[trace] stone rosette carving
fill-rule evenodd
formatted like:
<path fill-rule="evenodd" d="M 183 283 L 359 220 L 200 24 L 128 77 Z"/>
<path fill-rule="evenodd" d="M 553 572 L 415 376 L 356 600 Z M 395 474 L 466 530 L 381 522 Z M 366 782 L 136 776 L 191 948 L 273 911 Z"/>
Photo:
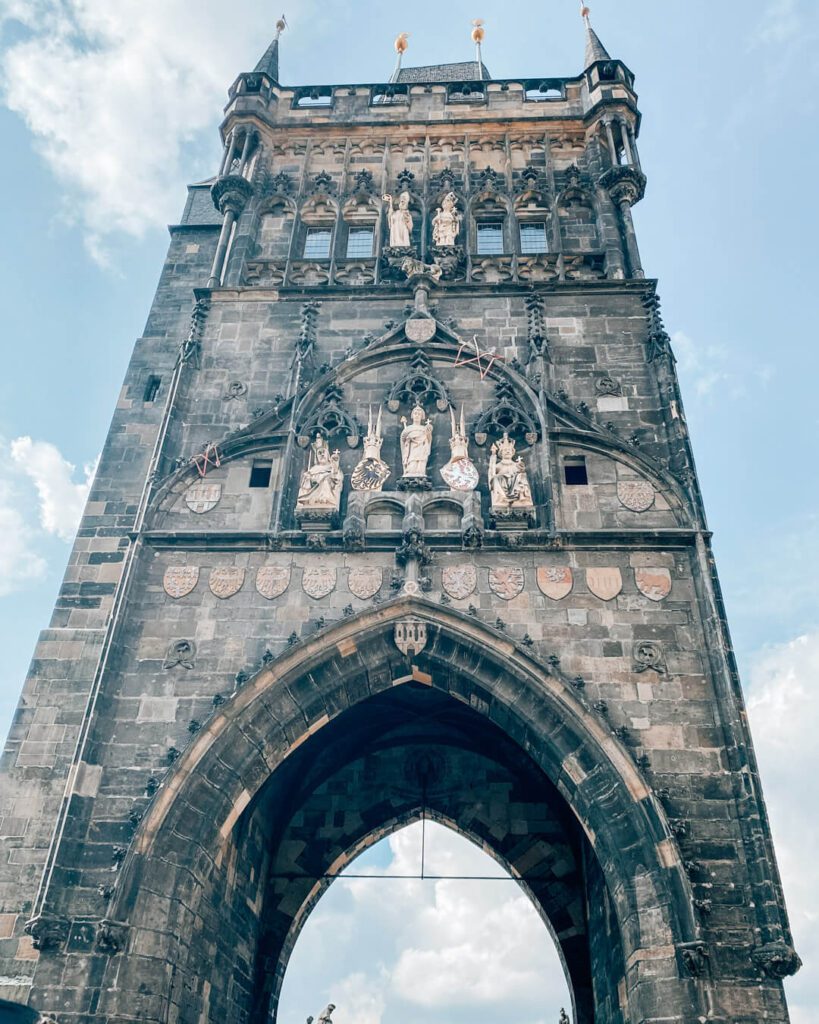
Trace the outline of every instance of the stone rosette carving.
<path fill-rule="evenodd" d="M 672 586 L 671 572 L 665 568 L 636 568 L 635 573 L 635 580 L 637 588 L 641 593 L 652 601 L 659 602 L 670 594 Z"/>
<path fill-rule="evenodd" d="M 802 960 L 791 946 L 783 942 L 775 942 L 764 945 L 753 951 L 752 956 L 753 961 L 761 975 L 779 980 L 789 977 L 797 973 L 802 967 Z"/>
<path fill-rule="evenodd" d="M 475 591 L 477 584 L 477 572 L 474 566 L 470 565 L 448 566 L 442 569 L 442 588 L 448 596 L 456 600 L 462 600 L 467 598 Z"/>
<path fill-rule="evenodd" d="M 617 567 L 595 567 L 586 569 L 586 583 L 589 590 L 593 595 L 605 601 L 613 600 L 621 592 L 623 584 L 621 570 Z"/>
<path fill-rule="evenodd" d="M 218 599 L 227 599 L 235 595 L 243 586 L 246 570 L 242 567 L 220 567 L 212 570 L 209 577 L 209 589 Z"/>
<path fill-rule="evenodd" d="M 348 588 L 352 594 L 362 600 L 367 600 L 372 597 L 380 590 L 383 580 L 383 573 L 380 567 L 351 568 L 348 573 Z"/>
<path fill-rule="evenodd" d="M 196 653 L 196 647 L 194 641 L 187 639 L 180 639 L 172 642 L 169 647 L 163 665 L 163 669 L 169 669 L 179 666 L 186 669 L 192 669 L 194 665 Z"/>
<path fill-rule="evenodd" d="M 263 566 L 256 571 L 256 588 L 259 594 L 268 600 L 272 600 L 282 595 L 288 588 L 291 578 L 291 566 Z"/>
<path fill-rule="evenodd" d="M 635 643 L 632 651 L 635 671 L 641 673 L 651 670 L 664 675 L 666 671 L 663 649 L 659 642 L 648 640 L 642 640 Z"/>
<path fill-rule="evenodd" d="M 197 514 L 204 514 L 215 508 L 221 499 L 222 491 L 222 483 L 200 482 L 190 486 L 185 493 L 185 503 L 190 510 Z"/>
<path fill-rule="evenodd" d="M 504 600 L 511 600 L 518 596 L 523 590 L 525 581 L 524 570 L 520 567 L 495 567 L 490 569 L 488 578 L 489 586 L 494 594 Z"/>
<path fill-rule="evenodd" d="M 335 568 L 326 566 L 304 568 L 302 576 L 302 588 L 309 597 L 316 599 L 321 599 L 327 596 L 335 589 L 337 581 L 337 572 Z"/>
<path fill-rule="evenodd" d="M 169 566 L 165 571 L 163 578 L 163 588 L 170 598 L 178 599 L 186 596 L 194 590 L 199 580 L 200 570 L 195 566 Z"/>
<path fill-rule="evenodd" d="M 573 587 L 573 575 L 570 567 L 558 566 L 539 566 L 536 572 L 536 576 L 538 587 L 544 595 L 555 601 L 563 600 L 571 591 Z"/>
<path fill-rule="evenodd" d="M 656 493 L 652 484 L 645 480 L 622 480 L 617 482 L 617 492 L 618 498 L 622 505 L 632 511 L 640 513 L 644 512 L 651 508 L 655 501 Z"/>

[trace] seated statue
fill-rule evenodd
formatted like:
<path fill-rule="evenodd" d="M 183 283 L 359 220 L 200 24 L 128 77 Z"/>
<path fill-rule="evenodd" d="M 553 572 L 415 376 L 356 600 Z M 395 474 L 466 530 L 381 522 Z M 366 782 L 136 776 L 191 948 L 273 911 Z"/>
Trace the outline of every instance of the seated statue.
<path fill-rule="evenodd" d="M 493 512 L 507 509 L 533 509 L 532 494 L 522 456 L 515 457 L 515 442 L 509 438 L 508 433 L 504 433 L 503 438 L 492 445 L 488 470 L 488 481 Z"/>
<path fill-rule="evenodd" d="M 307 469 L 302 474 L 296 504 L 296 511 L 315 510 L 339 511 L 340 501 L 344 476 L 339 464 L 341 453 L 337 450 L 331 454 L 326 440 L 318 433 L 315 441 L 311 446 L 311 453 Z"/>

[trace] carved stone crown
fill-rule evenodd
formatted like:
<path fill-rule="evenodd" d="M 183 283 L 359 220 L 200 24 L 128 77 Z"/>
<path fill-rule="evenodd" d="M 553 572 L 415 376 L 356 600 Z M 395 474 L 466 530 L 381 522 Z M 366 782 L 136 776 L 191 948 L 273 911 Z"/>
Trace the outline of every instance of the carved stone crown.
<path fill-rule="evenodd" d="M 503 437 L 496 443 L 497 451 L 502 459 L 514 459 L 516 452 L 516 448 L 515 441 L 509 438 L 508 433 L 504 433 Z"/>

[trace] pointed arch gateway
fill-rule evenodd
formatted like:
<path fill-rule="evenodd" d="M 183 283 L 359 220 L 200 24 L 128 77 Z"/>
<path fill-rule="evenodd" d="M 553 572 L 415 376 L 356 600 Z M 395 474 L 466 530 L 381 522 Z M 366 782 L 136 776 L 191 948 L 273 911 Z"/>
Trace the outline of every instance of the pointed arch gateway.
<path fill-rule="evenodd" d="M 155 1005 L 142 1007 L 145 1020 L 159 1020 L 174 1005 L 180 1021 L 268 1020 L 275 1012 L 284 971 L 300 929 L 331 880 L 358 852 L 425 812 L 480 844 L 519 880 L 553 934 L 566 971 L 578 1024 L 652 1021 L 661 1007 L 664 1021 L 684 1021 L 700 984 L 685 970 L 685 954 L 698 940 L 690 889 L 664 814 L 632 761 L 607 727 L 560 674 L 531 659 L 527 651 L 470 617 L 419 598 L 400 598 L 323 631 L 264 668 L 214 716 L 169 774 L 135 836 L 112 909 L 114 922 L 123 927 L 123 952 L 110 961 L 100 1009 L 112 1020 L 133 1018 L 137 990 L 154 992 Z M 410 619 L 426 629 L 425 649 L 408 659 L 395 646 L 395 629 Z"/>

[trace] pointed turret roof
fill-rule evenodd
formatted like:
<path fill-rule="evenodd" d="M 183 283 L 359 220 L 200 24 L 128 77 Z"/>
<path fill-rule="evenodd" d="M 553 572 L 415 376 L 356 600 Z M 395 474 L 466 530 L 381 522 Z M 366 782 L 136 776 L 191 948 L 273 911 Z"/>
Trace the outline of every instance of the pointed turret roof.
<path fill-rule="evenodd" d="M 276 24 L 276 33 L 274 38 L 270 45 L 261 58 L 254 69 L 254 73 L 263 73 L 277 83 L 279 80 L 279 41 L 281 33 L 287 25 L 283 15 Z"/>
<path fill-rule="evenodd" d="M 607 61 L 612 59 L 606 49 L 603 45 L 590 23 L 589 13 L 589 8 L 584 5 L 581 8 L 581 16 L 583 17 L 586 33 L 585 61 L 584 66 L 586 68 L 599 61 Z"/>

